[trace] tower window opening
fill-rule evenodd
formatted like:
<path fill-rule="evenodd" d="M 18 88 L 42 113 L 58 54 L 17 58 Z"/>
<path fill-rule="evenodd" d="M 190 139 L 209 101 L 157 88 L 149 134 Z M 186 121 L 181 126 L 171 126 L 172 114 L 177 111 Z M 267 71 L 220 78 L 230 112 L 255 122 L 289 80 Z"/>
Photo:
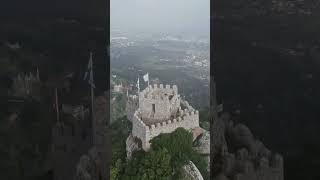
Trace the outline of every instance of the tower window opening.
<path fill-rule="evenodd" d="M 155 104 L 152 104 L 152 112 L 155 113 Z"/>

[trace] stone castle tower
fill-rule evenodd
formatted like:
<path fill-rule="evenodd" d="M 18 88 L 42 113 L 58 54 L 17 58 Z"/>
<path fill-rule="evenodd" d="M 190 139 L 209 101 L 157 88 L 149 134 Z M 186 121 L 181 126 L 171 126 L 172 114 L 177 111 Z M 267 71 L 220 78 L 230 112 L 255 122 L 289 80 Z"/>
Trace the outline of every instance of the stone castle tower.
<path fill-rule="evenodd" d="M 183 101 L 178 93 L 178 89 L 176 85 L 171 86 L 169 85 L 163 86 L 163 83 L 159 86 L 156 84 L 152 86 L 149 86 L 141 92 L 139 94 L 138 99 L 134 99 L 138 102 L 138 108 L 134 113 L 131 119 L 132 123 L 132 134 L 128 137 L 127 142 L 127 150 L 131 151 L 130 150 L 131 144 L 130 143 L 130 139 L 137 138 L 141 140 L 142 144 L 142 148 L 147 152 L 150 148 L 150 140 L 155 137 L 163 133 L 170 133 L 180 127 L 190 130 L 199 127 L 199 112 L 194 110 L 186 101 Z"/>
<path fill-rule="evenodd" d="M 38 69 L 36 75 L 30 72 L 31 73 L 20 73 L 13 79 L 13 83 L 12 87 L 13 91 L 13 95 L 16 96 L 23 97 L 31 95 L 34 93 L 36 93 L 40 82 L 39 72 Z"/>

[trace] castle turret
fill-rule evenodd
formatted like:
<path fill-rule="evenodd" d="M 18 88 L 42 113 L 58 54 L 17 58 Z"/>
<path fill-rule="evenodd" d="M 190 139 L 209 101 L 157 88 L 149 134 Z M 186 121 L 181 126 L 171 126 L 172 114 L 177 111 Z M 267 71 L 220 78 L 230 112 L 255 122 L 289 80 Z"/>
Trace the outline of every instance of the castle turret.
<path fill-rule="evenodd" d="M 127 113 L 129 108 L 137 108 L 134 112 L 130 111 L 130 115 L 128 112 L 128 117 L 132 122 L 132 136 L 139 138 L 142 142 L 142 148 L 147 151 L 151 146 L 149 141 L 153 138 L 157 136 L 162 133 L 171 133 L 176 129 L 180 127 L 190 130 L 199 127 L 199 112 L 193 109 L 189 104 L 186 106 L 181 106 L 181 103 L 187 101 L 181 101 L 180 95 L 178 93 L 178 89 L 176 85 L 170 86 L 171 85 L 155 84 L 154 85 L 150 85 L 139 93 L 138 99 L 134 99 L 134 96 L 129 97 L 127 104 L 131 106 L 127 108 Z M 133 102 L 137 103 L 138 107 L 132 105 Z"/>
<path fill-rule="evenodd" d="M 23 96 L 21 97 L 27 96 L 31 94 L 31 95 L 38 92 L 36 91 L 39 89 L 39 85 L 40 81 L 38 77 L 37 79 L 31 72 L 23 74 L 21 73 L 19 73 L 13 80 L 13 85 L 12 87 L 14 96 Z"/>

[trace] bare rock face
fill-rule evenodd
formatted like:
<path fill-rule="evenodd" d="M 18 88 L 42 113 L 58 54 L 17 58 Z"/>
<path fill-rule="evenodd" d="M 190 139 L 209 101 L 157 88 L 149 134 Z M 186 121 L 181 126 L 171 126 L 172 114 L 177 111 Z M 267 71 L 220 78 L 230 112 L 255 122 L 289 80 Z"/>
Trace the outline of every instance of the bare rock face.
<path fill-rule="evenodd" d="M 129 159 L 133 156 L 132 155 L 133 152 L 142 149 L 139 146 L 138 142 L 136 142 L 134 136 L 133 138 L 132 134 L 130 134 L 127 139 L 126 141 L 126 145 L 127 159 Z"/>
<path fill-rule="evenodd" d="M 197 128 L 192 129 L 193 141 L 194 141 L 203 134 L 205 130 L 199 127 L 195 127 Z"/>
<path fill-rule="evenodd" d="M 202 130 L 203 132 L 197 139 L 194 143 L 195 147 L 195 148 L 201 155 L 205 156 L 206 159 L 208 164 L 207 171 L 210 172 L 210 132 L 208 131 Z"/>
<path fill-rule="evenodd" d="M 80 161 L 77 167 L 76 171 L 76 175 L 75 179 L 80 180 L 93 180 L 92 173 L 92 160 L 87 155 L 83 155 L 80 159 Z"/>
<path fill-rule="evenodd" d="M 218 153 L 223 149 L 227 151 L 227 143 L 225 137 L 226 126 L 224 122 L 227 117 L 221 118 L 216 117 L 215 115 L 211 115 L 211 130 L 212 128 L 211 136 L 212 134 L 211 140 L 212 138 L 211 147 L 211 152 L 214 157 L 217 153 Z"/>
<path fill-rule="evenodd" d="M 75 180 L 92 180 L 101 179 L 102 177 L 100 170 L 101 161 L 97 150 L 95 147 L 94 147 L 89 150 L 88 154 L 82 155 L 79 162 L 77 165 L 76 169 Z"/>
<path fill-rule="evenodd" d="M 268 149 L 267 149 L 263 143 L 255 138 L 249 128 L 243 124 L 240 123 L 236 124 L 229 118 L 224 117 L 218 119 L 216 123 L 217 124 L 224 129 L 218 131 L 219 135 L 215 137 L 221 138 L 219 143 L 215 143 L 216 147 L 214 147 L 217 153 L 213 155 L 218 161 L 211 162 L 213 167 L 221 167 L 213 171 L 215 179 L 227 179 L 229 178 L 239 180 L 283 180 L 283 160 L 282 156 L 278 154 L 274 154 Z M 228 146 L 225 149 L 224 146 Z M 220 147 L 220 153 L 219 150 L 219 145 Z"/>
<path fill-rule="evenodd" d="M 210 155 L 210 132 L 208 131 L 204 131 L 200 136 L 194 143 L 199 153 L 206 155 Z"/>
<path fill-rule="evenodd" d="M 196 167 L 192 161 L 189 161 L 189 163 L 183 167 L 184 173 L 184 178 L 182 179 L 187 180 L 204 180 L 200 172 L 197 167 Z"/>

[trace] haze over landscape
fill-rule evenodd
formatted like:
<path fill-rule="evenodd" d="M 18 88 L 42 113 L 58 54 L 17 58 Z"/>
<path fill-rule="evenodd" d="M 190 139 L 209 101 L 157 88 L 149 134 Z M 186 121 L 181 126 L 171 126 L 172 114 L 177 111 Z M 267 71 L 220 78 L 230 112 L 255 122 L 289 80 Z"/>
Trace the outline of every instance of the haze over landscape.
<path fill-rule="evenodd" d="M 210 15 L 209 0 L 113 0 L 110 9 L 111 31 L 110 38 L 111 96 L 112 158 L 110 175 L 112 180 L 123 179 L 164 179 L 187 179 L 183 176 L 191 177 L 195 174 L 203 179 L 209 179 L 209 152 L 210 138 L 208 115 L 209 106 L 210 54 Z M 149 83 L 155 88 L 158 84 L 159 90 L 151 91 L 149 95 L 160 97 L 151 100 L 154 104 L 148 104 L 148 96 L 142 96 L 143 93 L 149 91 L 147 87 Z M 137 128 L 140 122 L 153 127 L 156 131 Z M 191 114 L 188 121 L 179 109 Z M 169 104 L 165 105 L 167 93 L 171 93 Z M 184 120 L 183 122 L 177 122 L 181 115 Z M 152 112 L 147 112 L 150 107 L 154 108 Z M 185 170 L 192 166 L 193 171 Z M 157 127 L 152 123 L 158 122 Z M 195 172 L 194 167 L 199 168 Z"/>
<path fill-rule="evenodd" d="M 110 2 L 111 24 L 111 28 L 118 28 L 124 31 L 163 33 L 179 34 L 184 33 L 196 35 L 204 35 L 208 36 L 210 33 L 210 0 L 191 0 L 187 1 L 183 0 L 152 0 L 154 1 L 146 0 L 118 0 Z"/>

